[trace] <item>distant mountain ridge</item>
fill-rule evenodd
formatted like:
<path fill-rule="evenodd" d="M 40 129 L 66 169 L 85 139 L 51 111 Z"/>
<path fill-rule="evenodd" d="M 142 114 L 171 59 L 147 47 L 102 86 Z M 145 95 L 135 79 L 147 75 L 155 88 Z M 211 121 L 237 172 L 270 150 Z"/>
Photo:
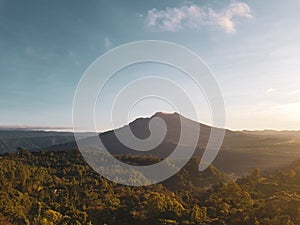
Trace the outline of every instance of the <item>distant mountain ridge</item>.
<path fill-rule="evenodd" d="M 185 126 L 188 132 L 192 134 L 197 125 L 200 129 L 199 139 L 195 153 L 196 156 L 201 156 L 206 146 L 211 131 L 211 127 L 189 119 L 177 113 L 165 113 L 159 112 L 148 118 L 140 118 L 136 119 L 127 125 L 118 129 L 100 133 L 99 136 L 106 147 L 112 154 L 121 155 L 125 154 L 134 155 L 152 155 L 164 158 L 168 156 L 176 148 L 180 134 L 181 126 Z M 223 171 L 243 174 L 256 167 L 266 168 L 284 166 L 292 162 L 296 157 L 300 157 L 300 141 L 293 136 L 288 134 L 282 135 L 260 135 L 254 132 L 238 131 L 225 130 L 225 138 L 221 150 L 214 162 L 215 166 Z M 73 134 L 69 132 L 54 132 L 32 131 L 0 131 L 0 153 L 14 151 L 19 146 L 31 151 L 47 150 L 56 151 L 78 149 Z M 150 136 L 149 123 L 154 117 L 158 117 L 164 120 L 167 127 L 167 133 L 162 143 L 152 150 L 144 152 L 140 152 L 127 147 L 119 141 L 115 134 L 116 131 L 122 134 L 129 128 L 136 137 L 144 139 Z M 92 147 L 98 146 L 98 140 L 94 138 L 84 138 L 89 135 L 82 134 L 82 139 Z"/>
<path fill-rule="evenodd" d="M 73 142 L 75 141 L 73 133 L 69 132 L 42 131 L 24 130 L 17 130 L 14 129 L 10 130 L 0 130 L 0 154 L 3 154 L 7 152 L 15 152 L 17 147 L 21 147 L 26 149 L 30 151 L 36 151 L 45 148 L 45 149 L 51 146 L 56 145 Z M 82 132 L 83 139 L 86 135 Z"/>

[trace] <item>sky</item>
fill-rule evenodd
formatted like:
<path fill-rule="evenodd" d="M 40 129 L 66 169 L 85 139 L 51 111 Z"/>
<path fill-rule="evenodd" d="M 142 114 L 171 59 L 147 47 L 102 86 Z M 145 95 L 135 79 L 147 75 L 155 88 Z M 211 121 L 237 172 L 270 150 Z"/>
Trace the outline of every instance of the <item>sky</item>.
<path fill-rule="evenodd" d="M 91 63 L 106 52 L 120 45 L 141 40 L 161 40 L 176 43 L 194 51 L 202 58 L 213 72 L 224 98 L 226 114 L 226 128 L 237 130 L 247 129 L 251 130 L 264 129 L 284 130 L 289 129 L 300 130 L 300 1 L 296 0 L 281 1 L 277 0 L 253 1 L 154 0 L 148 1 L 128 0 L 124 1 L 108 0 L 73 1 L 59 0 L 48 1 L 44 0 L 0 0 L 0 126 L 23 125 L 45 127 L 72 127 L 72 104 L 76 88 L 83 74 Z M 104 113 L 113 93 L 122 88 L 123 84 L 144 75 L 148 70 L 155 74 L 163 73 L 175 75 L 174 81 L 180 82 L 188 89 L 194 91 L 188 80 L 170 68 L 165 70 L 160 66 L 147 64 L 123 70 L 108 84 L 102 97 L 103 102 L 99 101 L 96 108 L 98 129 L 101 131 L 113 128 Z M 129 116 L 131 120 L 140 116 L 149 116 L 156 111 L 173 111 L 169 106 L 156 99 L 151 102 L 139 103 Z M 196 106 L 202 116 L 197 120 L 208 124 L 212 123 L 209 114 L 200 99 Z M 124 125 L 120 120 L 114 126 Z M 198 96 L 197 90 L 193 96 Z M 188 111 L 182 113 L 188 116 Z"/>

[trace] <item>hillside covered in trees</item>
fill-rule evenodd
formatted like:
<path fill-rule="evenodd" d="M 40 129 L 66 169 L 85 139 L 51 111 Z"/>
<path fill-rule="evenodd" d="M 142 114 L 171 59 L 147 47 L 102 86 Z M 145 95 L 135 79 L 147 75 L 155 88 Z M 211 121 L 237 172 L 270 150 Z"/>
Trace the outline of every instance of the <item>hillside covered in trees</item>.
<path fill-rule="evenodd" d="M 125 225 L 187 224 L 228 225 L 232 224 L 259 225 L 287 225 L 300 224 L 300 161 L 293 163 L 289 168 L 263 173 L 256 169 L 248 176 L 235 180 L 213 167 L 200 174 L 197 170 L 199 159 L 194 157 L 181 172 L 161 184 L 144 187 L 129 187 L 113 183 L 101 177 L 88 166 L 78 151 L 42 152 L 31 153 L 19 148 L 18 153 L 10 153 L 0 156 L 0 224 L 65 225 L 79 224 L 86 225 L 90 224 Z M 123 161 L 132 162 L 148 161 L 151 165 L 158 158 L 144 157 L 121 156 Z"/>

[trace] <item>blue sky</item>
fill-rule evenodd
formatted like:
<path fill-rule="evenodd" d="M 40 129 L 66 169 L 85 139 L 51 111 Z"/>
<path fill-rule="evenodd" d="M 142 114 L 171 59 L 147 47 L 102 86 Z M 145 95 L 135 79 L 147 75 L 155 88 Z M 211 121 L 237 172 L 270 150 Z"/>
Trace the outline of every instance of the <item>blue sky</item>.
<path fill-rule="evenodd" d="M 226 106 L 227 127 L 233 129 L 300 129 L 300 13 L 300 2 L 296 0 L 281 1 L 277 0 L 253 1 L 181 1 L 177 0 L 125 1 L 75 1 L 61 1 L 30 0 L 26 1 L 0 0 L 0 125 L 56 126 L 68 127 L 72 125 L 72 101 L 77 84 L 87 67 L 98 57 L 110 49 L 129 42 L 148 39 L 171 41 L 193 50 L 206 62 L 214 73 L 223 94 Z M 156 110 L 164 110 L 164 105 L 159 108 L 147 108 L 136 112 L 132 117 L 141 115 L 148 116 Z M 104 118 L 99 120 L 100 130 L 110 129 L 109 125 Z M 203 117 L 200 121 L 208 124 L 210 119 Z M 117 87 L 112 84 L 111 90 Z"/>

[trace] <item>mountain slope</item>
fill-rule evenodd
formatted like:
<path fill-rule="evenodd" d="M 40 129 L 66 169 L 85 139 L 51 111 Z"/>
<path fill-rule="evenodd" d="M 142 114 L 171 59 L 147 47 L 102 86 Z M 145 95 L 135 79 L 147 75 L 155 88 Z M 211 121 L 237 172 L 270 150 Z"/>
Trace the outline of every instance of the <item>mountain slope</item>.
<path fill-rule="evenodd" d="M 87 134 L 81 134 L 84 141 L 89 147 L 94 148 L 98 146 L 99 138 L 100 137 L 103 143 L 112 154 L 119 155 L 137 155 L 154 156 L 164 158 L 171 154 L 177 145 L 180 135 L 181 125 L 186 129 L 188 135 L 193 135 L 196 129 L 200 127 L 200 133 L 199 138 L 195 152 L 195 156 L 201 156 L 206 146 L 211 131 L 211 127 L 191 120 L 182 116 L 179 113 L 167 114 L 159 112 L 149 118 L 139 118 L 127 125 L 118 129 L 102 133 L 98 137 L 86 138 Z M 283 135 L 274 135 L 274 132 L 262 135 L 254 132 L 246 132 L 226 130 L 223 144 L 219 153 L 213 164 L 219 169 L 223 171 L 240 175 L 247 173 L 253 168 L 257 167 L 265 169 L 284 166 L 292 162 L 295 158 L 300 157 L 300 143 L 293 133 L 286 133 Z M 62 132 L 22 131 L 24 132 L 0 131 L 0 152 L 14 151 L 18 145 L 31 151 L 46 150 L 56 151 L 77 149 L 77 145 L 75 141 L 72 133 Z M 157 117 L 163 119 L 167 127 L 166 135 L 162 142 L 152 150 L 148 151 L 137 151 L 127 147 L 119 141 L 115 133 L 127 135 L 128 127 L 137 138 L 144 139 L 150 136 L 149 124 L 152 119 Z M 182 148 L 186 148 L 190 147 L 188 142 Z"/>
<path fill-rule="evenodd" d="M 128 125 L 118 129 L 102 133 L 99 135 L 103 143 L 112 154 L 121 155 L 127 154 L 132 155 L 152 155 L 164 158 L 168 156 L 176 148 L 180 134 L 180 118 L 182 121 L 182 126 L 186 127 L 190 135 L 194 132 L 195 127 L 200 127 L 200 131 L 199 140 L 195 152 L 195 156 L 201 156 L 206 146 L 210 133 L 211 127 L 191 120 L 176 113 L 172 114 L 167 114 L 159 112 L 149 118 L 140 118 L 135 120 Z M 292 162 L 296 157 L 300 157 L 299 143 L 290 141 L 293 137 L 285 136 L 259 135 L 237 131 L 226 130 L 223 144 L 221 149 L 213 164 L 219 169 L 223 171 L 240 175 L 247 173 L 252 169 L 256 167 L 265 169 L 284 166 Z M 167 126 L 167 133 L 162 143 L 152 150 L 144 152 L 131 149 L 127 147 L 119 141 L 114 132 L 121 133 L 128 132 L 128 127 L 136 137 L 143 139 L 149 137 L 150 133 L 149 126 L 149 122 L 155 117 L 159 117 L 164 120 Z M 66 150 L 75 149 L 77 146 L 75 142 L 55 146 L 51 146 L 49 150 Z M 97 146 L 98 142 L 97 138 L 90 138 L 85 140 L 91 148 Z"/>

